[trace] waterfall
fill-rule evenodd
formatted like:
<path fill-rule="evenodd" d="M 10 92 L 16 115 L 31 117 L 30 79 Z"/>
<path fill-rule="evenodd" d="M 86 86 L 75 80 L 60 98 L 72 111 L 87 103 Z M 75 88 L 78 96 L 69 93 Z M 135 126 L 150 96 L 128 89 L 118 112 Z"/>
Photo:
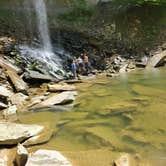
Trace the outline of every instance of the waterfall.
<path fill-rule="evenodd" d="M 42 44 L 44 50 L 48 52 L 52 52 L 52 47 L 49 34 L 48 26 L 47 17 L 47 13 L 46 6 L 44 0 L 34 0 L 33 3 L 33 4 L 35 8 L 36 13 L 38 22 L 38 27 L 40 40 Z"/>
<path fill-rule="evenodd" d="M 38 32 L 38 37 L 40 44 L 40 46 L 36 48 L 27 45 L 21 46 L 20 45 L 21 52 L 23 56 L 27 55 L 32 57 L 33 58 L 45 64 L 41 67 L 47 67 L 48 71 L 48 73 L 57 77 L 59 76 L 55 73 L 58 71 L 62 71 L 60 72 L 64 73 L 62 69 L 61 60 L 58 55 L 53 52 L 53 48 L 51 42 L 48 25 L 47 16 L 47 12 L 46 5 L 44 0 L 24 0 L 28 3 L 24 3 L 26 4 L 29 3 L 29 5 L 24 7 L 28 7 L 27 8 L 30 6 L 34 9 L 30 9 L 35 12 L 35 15 L 31 14 L 31 17 L 32 17 L 36 16 Z M 57 48 L 55 49 L 59 50 L 57 51 L 62 53 L 64 51 Z M 32 20 L 32 18 L 28 18 L 30 20 Z"/>

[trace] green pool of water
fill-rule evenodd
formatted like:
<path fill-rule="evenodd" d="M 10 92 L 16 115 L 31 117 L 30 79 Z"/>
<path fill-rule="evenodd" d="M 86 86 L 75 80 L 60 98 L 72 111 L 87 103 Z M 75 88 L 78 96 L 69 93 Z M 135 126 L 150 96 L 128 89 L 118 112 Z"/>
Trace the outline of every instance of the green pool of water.
<path fill-rule="evenodd" d="M 144 70 L 137 71 L 111 79 L 105 78 L 93 80 L 79 85 L 79 95 L 75 103 L 80 103 L 73 110 L 66 112 L 49 112 L 49 111 L 34 113 L 30 113 L 27 115 L 20 116 L 20 121 L 24 123 L 34 123 L 49 122 L 54 130 L 55 128 L 55 133 L 50 141 L 46 144 L 40 146 L 37 148 L 45 148 L 68 152 L 79 153 L 83 151 L 92 151 L 98 153 L 99 150 L 107 149 L 113 153 L 123 152 L 144 154 L 153 158 L 155 156 L 157 160 L 165 160 L 166 155 L 166 68 L 148 71 Z M 86 162 L 85 165 L 89 165 Z"/>

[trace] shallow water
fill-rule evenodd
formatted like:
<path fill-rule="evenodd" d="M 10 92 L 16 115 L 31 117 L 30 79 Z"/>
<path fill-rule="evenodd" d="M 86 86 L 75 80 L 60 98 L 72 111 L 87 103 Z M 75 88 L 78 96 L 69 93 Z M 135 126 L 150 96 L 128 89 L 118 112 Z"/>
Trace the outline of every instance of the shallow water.
<path fill-rule="evenodd" d="M 65 153 L 72 161 L 77 166 L 90 166 L 95 165 L 109 166 L 114 156 L 120 152 L 126 152 L 134 154 L 138 153 L 150 160 L 154 166 L 166 166 L 166 85 L 166 68 L 161 69 L 156 69 L 149 71 L 143 70 L 137 71 L 111 79 L 107 78 L 101 78 L 78 85 L 80 90 L 78 98 L 76 102 L 77 106 L 73 110 L 65 112 L 48 111 L 42 112 L 32 113 L 20 116 L 20 121 L 24 123 L 34 123 L 49 122 L 54 130 L 55 128 L 55 134 L 49 143 L 35 147 L 36 149 L 41 148 L 54 149 Z"/>

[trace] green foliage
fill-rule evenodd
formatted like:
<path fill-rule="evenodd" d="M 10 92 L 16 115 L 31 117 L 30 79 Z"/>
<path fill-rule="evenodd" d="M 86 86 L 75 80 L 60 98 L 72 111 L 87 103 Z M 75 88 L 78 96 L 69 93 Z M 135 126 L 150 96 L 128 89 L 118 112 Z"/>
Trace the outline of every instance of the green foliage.
<path fill-rule="evenodd" d="M 112 2 L 114 3 L 116 7 L 121 8 L 127 8 L 131 6 L 140 6 L 144 4 L 148 4 L 159 5 L 166 4 L 166 0 L 113 0 Z"/>
<path fill-rule="evenodd" d="M 70 12 L 60 15 L 59 18 L 60 20 L 69 22 L 74 23 L 72 22 L 77 23 L 84 23 L 88 21 L 91 17 L 93 15 L 94 9 L 90 6 L 88 6 L 86 1 L 84 0 L 73 0 L 72 3 L 72 10 Z"/>

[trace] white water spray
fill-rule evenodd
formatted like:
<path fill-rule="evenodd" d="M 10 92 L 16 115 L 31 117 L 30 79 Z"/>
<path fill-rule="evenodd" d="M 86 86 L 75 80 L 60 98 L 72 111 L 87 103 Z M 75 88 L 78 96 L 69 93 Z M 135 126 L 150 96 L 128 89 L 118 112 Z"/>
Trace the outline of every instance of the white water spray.
<path fill-rule="evenodd" d="M 35 8 L 36 13 L 38 22 L 38 27 L 40 40 L 42 44 L 44 50 L 48 52 L 52 52 L 52 47 L 49 33 L 48 26 L 47 17 L 47 13 L 46 6 L 44 0 L 33 0 L 33 4 Z"/>
<path fill-rule="evenodd" d="M 53 49 L 51 42 L 48 26 L 47 16 L 47 12 L 46 5 L 44 0 L 26 0 L 34 9 L 36 15 L 37 21 L 38 35 L 41 45 L 39 48 L 30 47 L 26 46 L 22 46 L 20 47 L 23 55 L 27 54 L 33 57 L 33 58 L 45 63 L 48 68 L 50 69 L 49 72 L 52 73 L 51 71 L 57 72 L 55 71 L 61 70 L 61 72 L 64 72 L 60 69 L 62 69 L 61 60 L 58 55 L 54 54 Z M 27 18 L 30 19 L 32 18 Z"/>

